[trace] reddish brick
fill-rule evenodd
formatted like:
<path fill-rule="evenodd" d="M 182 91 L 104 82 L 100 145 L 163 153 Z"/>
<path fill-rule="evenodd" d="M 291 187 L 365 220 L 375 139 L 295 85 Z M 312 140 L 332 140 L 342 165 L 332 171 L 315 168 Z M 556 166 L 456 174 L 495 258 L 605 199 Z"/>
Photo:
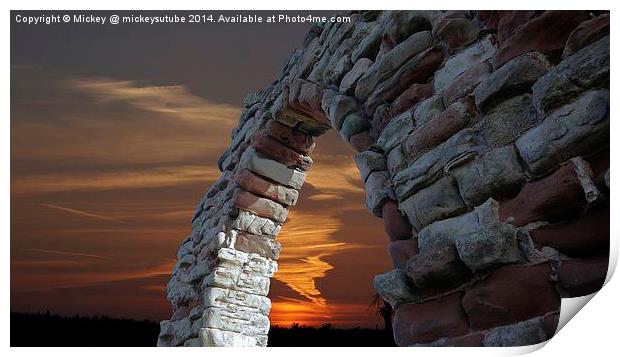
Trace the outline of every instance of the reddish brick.
<path fill-rule="evenodd" d="M 417 238 L 412 238 L 410 239 L 391 241 L 388 245 L 388 253 L 392 261 L 394 268 L 399 269 L 405 269 L 407 261 L 419 253 Z"/>
<path fill-rule="evenodd" d="M 469 69 L 461 74 L 444 90 L 443 97 L 444 106 L 449 106 L 450 104 L 463 97 L 472 93 L 476 86 L 487 78 L 492 73 L 492 67 L 488 61 L 484 61 L 479 64 Z"/>
<path fill-rule="evenodd" d="M 358 152 L 362 152 L 366 150 L 374 144 L 376 140 L 372 136 L 369 131 L 363 131 L 363 132 L 350 136 L 349 142 L 355 149 Z"/>
<path fill-rule="evenodd" d="M 411 133 L 406 140 L 405 145 L 405 152 L 412 158 L 417 157 L 428 149 L 433 147 L 445 141 L 458 131 L 465 127 L 477 117 L 475 106 L 471 98 L 464 98 L 464 99 L 451 105 L 442 112 L 436 115 Z"/>
<path fill-rule="evenodd" d="M 426 83 L 443 62 L 443 55 L 440 49 L 432 47 L 418 54 L 408 61 L 391 77 L 378 85 L 374 91 L 365 102 L 365 109 L 366 113 L 374 113 L 375 109 L 382 103 L 392 101 L 414 83 Z"/>
<path fill-rule="evenodd" d="M 295 190 L 270 181 L 257 175 L 246 169 L 242 169 L 235 177 L 235 181 L 245 190 L 270 199 L 287 206 L 291 206 L 296 204 L 299 193 Z"/>
<path fill-rule="evenodd" d="M 602 287 L 605 281 L 607 273 L 609 261 L 607 256 L 596 257 L 596 258 L 581 260 L 562 260 L 560 265 L 557 271 L 561 286 L 568 297 L 575 297 L 588 295 L 599 291 Z"/>
<path fill-rule="evenodd" d="M 565 223 L 561 223 L 554 225 L 546 226 L 530 231 L 530 235 L 534 242 L 538 244 L 551 247 L 559 251 L 572 257 L 584 257 L 604 253 L 608 253 L 610 242 L 610 213 L 609 206 L 590 209 L 587 214 L 575 220 Z"/>
<path fill-rule="evenodd" d="M 430 83 L 421 84 L 415 83 L 409 87 L 409 88 L 396 98 L 392 104 L 391 109 L 393 115 L 397 115 L 405 111 L 411 109 L 415 105 L 424 99 L 428 98 L 432 95 L 433 89 Z"/>
<path fill-rule="evenodd" d="M 446 16 L 435 25 L 433 29 L 433 36 L 446 45 L 449 54 L 454 54 L 476 40 L 480 28 L 470 20 L 462 17 L 452 18 Z"/>
<path fill-rule="evenodd" d="M 454 338 L 448 339 L 446 345 L 453 347 L 482 347 L 482 342 L 484 337 L 484 333 L 473 333 L 467 335 Z"/>
<path fill-rule="evenodd" d="M 560 299 L 553 285 L 550 281 L 551 270 L 548 263 L 534 266 L 506 266 L 498 269 L 487 278 L 477 283 L 467 290 L 462 302 L 464 308 L 468 315 L 471 328 L 478 331 L 501 325 L 506 325 L 543 315 L 549 312 L 558 310 L 560 306 Z"/>
<path fill-rule="evenodd" d="M 499 211 L 500 219 L 504 221 L 510 218 L 515 226 L 520 226 L 537 221 L 555 222 L 574 217 L 580 213 L 587 204 L 583 190 L 572 162 L 568 162 L 550 175 L 539 180 L 527 183 L 516 197 L 500 204 Z"/>
<path fill-rule="evenodd" d="M 563 53 L 563 57 L 568 56 L 591 44 L 609 34 L 610 30 L 610 14 L 606 13 L 588 21 L 582 22 L 570 35 L 568 39 Z"/>
<path fill-rule="evenodd" d="M 511 59 L 528 52 L 535 51 L 547 54 L 552 58 L 559 59 L 565 44 L 571 32 L 582 22 L 589 18 L 588 11 L 546 11 L 541 15 L 531 20 L 522 26 L 499 47 L 492 59 L 493 68 L 498 68 Z"/>
<path fill-rule="evenodd" d="M 543 317 L 543 330 L 544 330 L 547 337 L 547 339 L 551 339 L 555 334 L 557 332 L 557 328 L 559 324 L 559 310 L 558 312 L 550 313 Z"/>
<path fill-rule="evenodd" d="M 382 211 L 382 216 L 384 224 L 384 228 L 390 239 L 390 241 L 406 240 L 412 238 L 412 228 L 407 219 L 403 217 L 399 210 L 396 202 L 392 200 L 387 200 L 383 206 Z"/>
<path fill-rule="evenodd" d="M 461 306 L 462 293 L 456 293 L 444 297 L 419 304 L 404 304 L 399 306 L 394 317 L 394 336 L 396 344 L 400 346 L 408 346 L 417 343 L 431 342 L 443 337 L 455 337 L 467 334 L 469 330 L 467 322 L 467 318 Z"/>
<path fill-rule="evenodd" d="M 522 11 L 516 10 L 518 11 L 502 11 L 501 17 L 498 21 L 497 28 L 497 39 L 500 44 L 507 40 L 510 36 L 524 24 L 525 24 L 534 18 L 541 15 L 543 11 L 536 10 L 532 10 Z"/>
<path fill-rule="evenodd" d="M 312 160 L 309 156 L 300 154 L 293 150 L 283 145 L 263 131 L 258 131 L 254 136 L 252 142 L 252 146 L 259 152 L 264 154 L 285 165 L 303 170 L 309 169 L 312 164 Z"/>
<path fill-rule="evenodd" d="M 313 138 L 310 136 L 300 131 L 280 123 L 274 120 L 272 120 L 267 123 L 266 130 L 269 136 L 275 139 L 279 142 L 296 151 L 303 154 L 310 154 L 311 150 L 314 146 Z"/>
<path fill-rule="evenodd" d="M 233 206 L 250 211 L 261 217 L 273 219 L 279 222 L 284 222 L 288 213 L 287 209 L 281 205 L 268 199 L 256 196 L 249 192 L 242 190 L 237 190 L 232 200 Z"/>

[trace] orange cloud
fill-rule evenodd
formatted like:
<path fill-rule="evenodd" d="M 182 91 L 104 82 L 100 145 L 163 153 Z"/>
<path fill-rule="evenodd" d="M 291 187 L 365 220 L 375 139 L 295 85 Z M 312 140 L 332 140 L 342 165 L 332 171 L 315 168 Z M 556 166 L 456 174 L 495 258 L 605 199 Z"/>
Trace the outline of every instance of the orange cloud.
<path fill-rule="evenodd" d="M 105 221 L 112 222 L 123 223 L 123 221 L 112 217 L 96 214 L 84 211 L 60 206 L 51 204 L 41 203 L 41 206 L 74 214 L 85 217 L 94 218 Z"/>

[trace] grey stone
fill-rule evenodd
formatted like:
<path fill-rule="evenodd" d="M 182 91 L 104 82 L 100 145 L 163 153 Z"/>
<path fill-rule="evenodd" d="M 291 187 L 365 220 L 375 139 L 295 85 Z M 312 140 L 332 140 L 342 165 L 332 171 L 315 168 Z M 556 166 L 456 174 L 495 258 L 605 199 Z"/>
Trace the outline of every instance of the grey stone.
<path fill-rule="evenodd" d="M 440 95 L 435 95 L 430 97 L 419 103 L 414 112 L 414 118 L 416 126 L 420 126 L 425 123 L 429 120 L 435 115 L 444 111 L 445 109 L 443 101 L 443 97 Z"/>
<path fill-rule="evenodd" d="M 414 33 L 406 40 L 395 47 L 389 52 L 379 58 L 359 80 L 355 90 L 355 96 L 362 101 L 365 101 L 378 83 L 386 79 L 390 76 L 404 63 L 410 58 L 431 46 L 432 42 L 432 37 L 429 31 Z"/>
<path fill-rule="evenodd" d="M 461 197 L 454 181 L 451 177 L 444 177 L 432 185 L 419 191 L 399 204 L 399 209 L 405 213 L 415 232 L 419 232 L 423 227 L 435 221 L 455 216 L 467 209 Z"/>
<path fill-rule="evenodd" d="M 326 55 L 323 53 L 320 60 L 317 62 L 308 76 L 308 80 L 314 83 L 320 83 L 322 80 L 329 62 L 330 57 Z"/>
<path fill-rule="evenodd" d="M 238 291 L 216 287 L 208 287 L 204 292 L 204 297 L 203 302 L 205 308 L 212 307 L 216 307 L 233 311 L 238 308 L 242 307 L 248 310 L 252 310 L 263 315 L 268 316 L 271 308 L 271 300 L 265 296 L 256 295 Z"/>
<path fill-rule="evenodd" d="M 468 161 L 474 158 L 483 148 L 476 132 L 470 128 L 466 128 L 454 135 L 449 139 L 421 156 L 409 165 L 409 167 L 396 175 L 393 179 L 397 198 L 401 200 L 408 197 L 422 188 L 431 184 L 452 167 Z"/>
<path fill-rule="evenodd" d="M 234 249 L 248 253 L 253 253 L 268 258 L 278 260 L 281 249 L 281 244 L 272 237 L 256 235 L 245 233 L 236 233 L 233 245 Z"/>
<path fill-rule="evenodd" d="M 436 286 L 449 286 L 467 277 L 470 273 L 466 266 L 460 260 L 453 242 L 435 247 L 435 249 L 418 254 L 412 257 L 407 261 L 406 270 L 407 275 L 416 287 L 420 288 Z"/>
<path fill-rule="evenodd" d="M 420 253 L 431 251 L 444 244 L 451 242 L 455 244 L 461 260 L 474 272 L 488 268 L 496 265 L 513 263 L 519 261 L 521 255 L 516 242 L 516 230 L 512 225 L 500 222 L 498 215 L 498 202 L 490 199 L 482 205 L 463 215 L 432 223 L 420 231 L 418 235 L 418 242 Z"/>
<path fill-rule="evenodd" d="M 379 171 L 384 171 L 387 169 L 386 165 L 386 161 L 385 157 L 381 154 L 375 151 L 369 150 L 365 150 L 367 151 L 360 152 L 355 155 L 354 159 L 360 173 L 361 178 L 362 182 L 366 182 L 367 178 L 372 172 Z"/>
<path fill-rule="evenodd" d="M 509 97 L 530 91 L 531 86 L 543 75 L 547 73 L 552 67 L 551 63 L 547 59 L 544 55 L 538 52 L 530 52 L 511 60 L 494 72 L 485 80 L 476 87 L 473 93 L 477 107 L 480 112 L 484 112 L 495 103 Z"/>
<path fill-rule="evenodd" d="M 411 112 L 405 112 L 391 119 L 387 126 L 383 130 L 377 139 L 376 145 L 382 149 L 385 153 L 389 153 L 394 147 L 404 141 L 414 127 L 413 116 Z"/>
<path fill-rule="evenodd" d="M 549 171 L 561 163 L 573 157 L 587 153 L 598 147 L 603 143 L 609 143 L 609 90 L 603 89 L 588 92 L 573 102 L 565 105 L 552 113 L 540 124 L 522 135 L 515 143 L 519 153 L 527 165 L 530 172 L 538 175 Z"/>
<path fill-rule="evenodd" d="M 491 40 L 490 37 L 486 37 L 468 47 L 446 61 L 443 67 L 435 73 L 434 84 L 435 92 L 440 93 L 459 75 L 468 69 L 489 58 L 494 54 L 496 49 Z"/>
<path fill-rule="evenodd" d="M 532 90 L 535 106 L 538 111 L 544 114 L 561 105 L 570 101 L 580 93 L 594 88 L 609 87 L 610 65 L 610 49 L 609 36 L 608 36 L 582 49 L 576 53 L 563 59 L 558 66 L 542 77 L 533 85 Z"/>
<path fill-rule="evenodd" d="M 416 297 L 413 286 L 410 283 L 404 270 L 396 269 L 389 272 L 375 276 L 373 281 L 373 285 L 378 294 L 394 308 L 406 302 L 413 301 Z"/>
<path fill-rule="evenodd" d="M 279 232 L 281 228 L 281 223 L 276 222 L 269 219 L 259 217 L 252 213 L 244 210 L 239 210 L 238 215 L 229 224 L 230 228 L 247 232 L 254 234 L 261 235 L 276 236 Z"/>
<path fill-rule="evenodd" d="M 323 79 L 323 83 L 331 85 L 334 84 L 338 85 L 343 76 L 352 68 L 353 64 L 349 54 L 341 56 L 332 66 L 328 65 L 325 71 Z"/>
<path fill-rule="evenodd" d="M 350 96 L 354 95 L 355 87 L 360 77 L 364 75 L 373 62 L 367 58 L 359 58 L 355 63 L 349 72 L 345 74 L 340 83 L 339 90 L 342 93 Z"/>
<path fill-rule="evenodd" d="M 380 217 L 382 216 L 382 208 L 384 203 L 389 199 L 393 199 L 394 196 L 391 185 L 390 176 L 387 171 L 379 171 L 377 172 L 372 172 L 368 177 L 365 183 L 366 199 L 366 206 L 375 216 Z"/>
<path fill-rule="evenodd" d="M 481 155 L 474 160 L 463 165 L 453 168 L 450 173 L 456 180 L 458 184 L 460 194 L 469 206 L 479 205 L 497 193 L 503 193 L 506 191 L 512 191 L 519 188 L 519 184 L 524 178 L 524 173 L 518 160 L 517 154 L 512 145 L 493 149 Z"/>
<path fill-rule="evenodd" d="M 201 328 L 200 337 L 203 346 L 208 347 L 225 347 L 229 346 L 242 347 L 254 347 L 261 346 L 263 347 L 267 345 L 267 336 L 250 336 L 239 333 L 210 328 Z"/>
<path fill-rule="evenodd" d="M 390 151 L 388 155 L 387 162 L 387 169 L 390 174 L 394 176 L 406 168 L 408 164 L 407 158 L 403 150 L 401 145 L 398 145 Z"/>
<path fill-rule="evenodd" d="M 216 307 L 206 307 L 203 313 L 202 322 L 202 327 L 209 328 L 213 328 L 228 331 L 241 333 L 248 336 L 265 335 L 269 332 L 269 320 L 268 316 L 262 314 L 258 314 L 254 311 L 240 307 L 232 311 Z"/>
<path fill-rule="evenodd" d="M 370 125 L 369 121 L 365 118 L 358 112 L 352 112 L 347 115 L 344 119 L 341 127 L 339 131 L 340 135 L 345 141 L 349 141 L 350 137 L 356 134 L 360 133 L 369 129 Z"/>
<path fill-rule="evenodd" d="M 217 266 L 209 275 L 207 275 L 202 283 L 202 287 L 205 289 L 209 287 L 219 287 L 221 288 L 235 290 L 252 294 L 267 296 L 270 284 L 269 277 L 252 274 L 248 272 L 237 269 L 226 268 Z"/>
<path fill-rule="evenodd" d="M 536 111 L 532 104 L 531 94 L 523 94 L 507 100 L 498 104 L 487 113 L 482 116 L 482 119 L 475 127 L 480 129 L 480 132 L 484 139 L 485 143 L 488 147 L 497 147 L 506 145 L 511 143 L 524 132 L 538 123 L 538 116 Z"/>
<path fill-rule="evenodd" d="M 502 326 L 488 330 L 482 342 L 484 347 L 500 347 L 525 346 L 537 344 L 546 341 L 547 339 L 546 333 L 544 332 L 542 319 L 539 317 L 528 320 L 519 322 L 515 324 Z"/>
<path fill-rule="evenodd" d="M 344 120 L 347 115 L 357 110 L 357 104 L 354 98 L 342 95 L 334 95 L 330 102 L 327 113 L 330 119 L 333 128 L 337 130 L 341 129 Z"/>
<path fill-rule="evenodd" d="M 351 55 L 352 62 L 358 62 L 360 59 L 365 58 L 372 60 L 375 58 L 377 53 L 378 53 L 383 33 L 383 27 L 379 25 L 375 25 L 365 38 L 361 40 L 361 41 L 353 51 Z"/>
<path fill-rule="evenodd" d="M 289 168 L 285 165 L 276 161 L 265 158 L 250 147 L 245 150 L 240 160 L 239 165 L 240 168 L 246 168 L 253 172 L 269 178 L 284 185 L 297 189 L 300 189 L 305 181 L 306 174 L 304 172 L 294 169 Z"/>

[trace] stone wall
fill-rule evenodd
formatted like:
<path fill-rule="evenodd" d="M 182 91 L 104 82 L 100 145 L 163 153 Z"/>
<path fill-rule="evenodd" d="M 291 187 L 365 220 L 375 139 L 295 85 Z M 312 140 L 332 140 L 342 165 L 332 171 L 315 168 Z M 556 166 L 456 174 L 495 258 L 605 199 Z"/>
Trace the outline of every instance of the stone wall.
<path fill-rule="evenodd" d="M 329 23 L 312 27 L 301 48 L 287 58 L 277 80 L 269 88 L 246 96 L 238 128 L 233 130 L 231 145 L 218 162 L 222 174 L 198 204 L 189 237 L 181 243 L 167 294 L 175 314 L 161 324 L 159 346 L 266 346 L 269 323 L 269 286 L 281 248 L 276 238 L 312 164 L 313 138 L 333 128 L 358 151 L 354 158 L 366 189 L 366 206 L 375 215 L 383 218 L 394 270 L 375 277 L 374 287 L 393 307 L 394 338 L 398 345 L 508 346 L 538 343 L 552 337 L 557 325 L 561 297 L 580 296 L 601 288 L 609 261 L 609 13 L 581 11 L 353 11 L 350 23 Z"/>

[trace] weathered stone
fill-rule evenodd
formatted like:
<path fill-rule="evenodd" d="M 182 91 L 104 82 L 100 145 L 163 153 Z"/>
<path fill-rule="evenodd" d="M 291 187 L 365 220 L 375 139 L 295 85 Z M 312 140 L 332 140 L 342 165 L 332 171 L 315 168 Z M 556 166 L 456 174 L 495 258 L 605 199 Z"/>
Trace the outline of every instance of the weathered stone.
<path fill-rule="evenodd" d="M 539 125 L 526 133 L 515 142 L 518 151 L 532 173 L 537 174 L 542 174 L 552 169 L 562 162 L 568 159 L 590 151 L 602 142 L 609 142 L 609 91 L 605 90 L 590 91 L 575 101 L 566 105 L 554 112 Z"/>
<path fill-rule="evenodd" d="M 405 111 L 410 109 L 419 102 L 429 97 L 432 93 L 432 87 L 430 83 L 418 84 L 420 83 L 415 83 L 406 90 L 395 99 L 391 106 L 391 108 L 393 115 L 397 115 Z"/>
<path fill-rule="evenodd" d="M 484 333 L 470 333 L 470 334 L 463 336 L 447 339 L 446 346 L 451 347 L 482 347 L 482 342 L 484 337 Z"/>
<path fill-rule="evenodd" d="M 239 308 L 234 311 L 227 310 L 216 307 L 207 307 L 203 313 L 203 327 L 208 328 L 215 328 L 221 330 L 241 333 L 249 336 L 262 335 L 266 335 L 269 330 L 269 319 L 267 315 L 257 314 L 253 311 Z"/>
<path fill-rule="evenodd" d="M 414 125 L 412 112 L 406 112 L 395 117 L 390 120 L 388 125 L 382 130 L 377 140 L 376 145 L 386 153 L 389 153 L 394 147 L 402 142 L 413 129 Z"/>
<path fill-rule="evenodd" d="M 443 96 L 443 103 L 447 106 L 459 99 L 464 97 L 472 93 L 478 84 L 486 80 L 489 76 L 491 74 L 492 68 L 488 61 L 484 61 L 473 67 L 458 75 L 450 85 L 444 89 Z"/>
<path fill-rule="evenodd" d="M 281 244 L 271 237 L 266 237 L 247 233 L 241 232 L 235 236 L 236 238 L 233 244 L 233 249 L 243 252 L 257 254 L 261 256 L 275 260 L 278 259 L 281 248 Z"/>
<path fill-rule="evenodd" d="M 407 138 L 405 144 L 405 151 L 410 158 L 416 158 L 429 149 L 434 147 L 450 138 L 455 133 L 477 120 L 477 114 L 472 101 L 467 98 L 452 104 L 442 112 L 434 116 L 423 124 L 416 127 Z"/>
<path fill-rule="evenodd" d="M 352 52 L 351 57 L 352 61 L 356 63 L 365 58 L 369 60 L 374 60 L 379 50 L 381 42 L 383 31 L 383 27 L 379 25 L 375 25 L 365 38 L 364 38 Z"/>
<path fill-rule="evenodd" d="M 481 144 L 476 132 L 467 128 L 454 135 L 449 139 L 435 148 L 421 156 L 411 163 L 408 168 L 400 172 L 393 178 L 396 194 L 399 199 L 405 198 L 422 188 L 427 186 L 438 179 L 443 173 L 448 171 L 451 167 L 466 162 L 476 156 L 481 150 Z"/>
<path fill-rule="evenodd" d="M 413 238 L 408 239 L 392 241 L 388 244 L 388 253 L 392 261 L 394 269 L 400 269 L 405 270 L 407 265 L 407 261 L 411 258 L 417 255 L 419 251 L 417 244 L 417 239 Z"/>
<path fill-rule="evenodd" d="M 397 203 L 393 200 L 389 199 L 384 204 L 382 208 L 382 216 L 384 225 L 384 229 L 388 235 L 390 241 L 407 240 L 412 237 L 412 230 L 411 226 L 405 217 L 404 218 L 398 209 Z"/>
<path fill-rule="evenodd" d="M 366 182 L 367 178 L 372 172 L 379 171 L 386 171 L 386 161 L 385 157 L 381 154 L 375 151 L 368 150 L 363 152 L 357 153 L 354 158 L 359 171 L 361 176 L 362 182 Z"/>
<path fill-rule="evenodd" d="M 454 337 L 467 334 L 469 330 L 466 316 L 461 306 L 462 293 L 457 293 L 446 296 L 420 304 L 405 304 L 400 306 L 396 311 L 393 324 L 394 330 L 394 338 L 397 345 L 402 346 L 407 346 L 415 343 L 430 342 L 443 337 Z"/>
<path fill-rule="evenodd" d="M 366 58 L 359 58 L 355 63 L 349 72 L 346 73 L 340 82 L 339 91 L 344 94 L 349 96 L 354 95 L 355 87 L 359 78 L 366 73 L 368 69 L 373 63 L 370 59 Z"/>
<path fill-rule="evenodd" d="M 335 33 L 329 40 L 328 47 L 330 51 L 334 52 L 345 38 L 349 37 L 353 31 L 356 23 L 355 21 L 345 22 L 341 23 L 338 29 Z"/>
<path fill-rule="evenodd" d="M 296 151 L 303 154 L 311 154 L 314 144 L 312 137 L 300 131 L 282 124 L 274 120 L 270 120 L 267 124 L 266 129 L 267 134 L 279 142 Z"/>
<path fill-rule="evenodd" d="M 281 228 L 281 224 L 273 221 L 272 220 L 259 217 L 250 212 L 243 210 L 239 210 L 239 215 L 230 222 L 230 228 L 248 232 L 254 234 L 261 235 L 276 236 L 279 232 Z"/>
<path fill-rule="evenodd" d="M 419 103 L 414 113 L 414 117 L 416 125 L 419 126 L 425 123 L 435 115 L 445 110 L 442 97 L 441 95 L 435 95 Z"/>
<path fill-rule="evenodd" d="M 548 113 L 555 108 L 572 100 L 579 94 L 592 88 L 609 87 L 610 65 L 610 50 L 609 35 L 586 47 L 574 54 L 566 58 L 555 68 L 537 81 L 532 88 L 534 104 L 538 111 L 544 114 Z"/>
<path fill-rule="evenodd" d="M 451 177 L 444 177 L 432 185 L 423 189 L 400 203 L 399 207 L 401 211 L 405 212 L 413 228 L 416 232 L 420 231 L 423 227 L 435 221 L 455 216 L 467 209 L 461 197 L 454 181 Z"/>
<path fill-rule="evenodd" d="M 365 183 L 366 199 L 366 206 L 376 217 L 381 217 L 383 205 L 388 199 L 393 199 L 394 195 L 392 191 L 390 176 L 387 171 L 378 171 L 376 172 L 372 172 L 368 177 Z"/>
<path fill-rule="evenodd" d="M 512 146 L 506 146 L 488 151 L 469 163 L 453 168 L 450 173 L 457 180 L 459 191 L 464 200 L 469 206 L 473 206 L 481 204 L 490 197 L 497 198 L 502 196 L 507 193 L 511 193 L 519 189 L 520 183 L 524 178 L 524 173 L 519 163 L 517 154 Z"/>
<path fill-rule="evenodd" d="M 608 252 L 610 243 L 610 214 L 609 207 L 596 208 L 588 210 L 587 214 L 574 221 L 558 223 L 559 224 L 543 226 L 529 232 L 533 241 L 538 244 L 551 247 L 559 251 L 572 257 L 585 257 Z"/>
<path fill-rule="evenodd" d="M 460 74 L 486 60 L 495 54 L 495 48 L 490 37 L 485 37 L 485 38 L 473 44 L 446 61 L 443 67 L 435 73 L 434 82 L 435 92 L 440 93 Z"/>
<path fill-rule="evenodd" d="M 454 244 L 448 243 L 439 246 L 435 249 L 418 254 L 412 257 L 407 261 L 406 268 L 406 272 L 408 276 L 416 286 L 422 288 L 432 286 L 448 286 L 465 278 L 470 274 L 469 270 L 460 260 Z"/>
<path fill-rule="evenodd" d="M 333 128 L 337 130 L 341 130 L 345 117 L 349 114 L 355 112 L 357 109 L 357 104 L 353 98 L 351 97 L 340 95 L 335 95 L 331 101 L 329 108 L 328 114 Z"/>
<path fill-rule="evenodd" d="M 516 140 L 521 134 L 535 125 L 539 122 L 537 113 L 532 104 L 532 99 L 530 94 L 522 94 L 500 103 L 488 112 L 482 116 L 480 122 L 475 125 L 484 139 L 486 146 L 491 147 L 498 147 L 510 144 Z"/>
<path fill-rule="evenodd" d="M 455 18 L 445 17 L 437 23 L 433 28 L 433 36 L 446 45 L 449 54 L 453 54 L 457 52 L 474 41 L 476 40 L 479 31 L 479 27 L 471 21 L 465 18 Z"/>
<path fill-rule="evenodd" d="M 537 317 L 532 319 L 516 323 L 516 324 L 497 327 L 487 331 L 482 343 L 486 347 L 503 347 L 526 346 L 537 344 L 546 341 L 548 338 L 542 327 L 542 323 L 541 318 Z"/>
<path fill-rule="evenodd" d="M 533 266 L 511 266 L 503 267 L 493 272 L 491 276 L 469 288 L 462 301 L 462 305 L 468 315 L 471 328 L 476 331 L 482 330 L 503 324 L 510 324 L 537 316 L 543 315 L 548 312 L 558 310 L 560 306 L 560 299 L 550 279 L 551 270 L 548 264 L 542 264 Z"/>
<path fill-rule="evenodd" d="M 385 32 L 393 43 L 398 44 L 412 35 L 421 31 L 431 30 L 432 26 L 430 22 L 432 15 L 429 11 L 422 11 L 401 10 L 392 12 L 389 22 L 387 23 Z"/>
<path fill-rule="evenodd" d="M 315 38 L 306 48 L 303 52 L 301 58 L 294 64 L 289 73 L 290 78 L 306 78 L 309 73 L 314 66 L 318 62 L 318 58 L 321 52 L 319 43 L 318 38 Z"/>
<path fill-rule="evenodd" d="M 394 117 L 392 113 L 390 105 L 386 104 L 382 104 L 377 107 L 374 113 L 372 119 L 372 128 L 374 133 L 378 136 Z"/>
<path fill-rule="evenodd" d="M 582 22 L 570 35 L 566 43 L 562 57 L 564 58 L 575 53 L 584 47 L 596 41 L 609 34 L 610 20 L 610 13 L 600 14 L 598 17 Z"/>
<path fill-rule="evenodd" d="M 482 205 L 463 215 L 432 223 L 420 231 L 418 235 L 418 244 L 421 252 L 426 252 L 444 244 L 452 242 L 455 244 L 461 260 L 474 272 L 498 265 L 512 263 L 518 261 L 521 256 L 516 240 L 516 231 L 513 226 L 500 222 L 497 211 L 498 203 L 490 199 Z"/>
<path fill-rule="evenodd" d="M 351 61 L 350 55 L 345 55 L 338 60 L 334 65 L 333 68 L 326 69 L 326 73 L 324 75 L 324 83 L 329 84 L 338 84 L 345 74 L 351 70 L 354 64 Z"/>
<path fill-rule="evenodd" d="M 478 110 L 485 113 L 492 105 L 503 99 L 519 94 L 529 92 L 531 87 L 538 79 L 549 71 L 552 67 L 546 57 L 540 53 L 536 52 L 531 52 L 522 55 L 508 62 L 494 72 L 485 80 L 476 87 L 473 93 Z"/>
<path fill-rule="evenodd" d="M 237 347 L 248 347 L 267 346 L 267 336 L 250 336 L 239 333 L 210 328 L 202 328 L 200 331 L 200 338 L 203 346 L 218 347 L 234 346 Z"/>
<path fill-rule="evenodd" d="M 205 308 L 214 307 L 231 311 L 234 311 L 240 308 L 248 310 L 253 310 L 262 315 L 268 316 L 271 308 L 271 301 L 265 296 L 255 295 L 239 291 L 224 289 L 217 287 L 208 287 L 204 292 L 204 296 L 203 303 Z"/>
<path fill-rule="evenodd" d="M 431 45 L 432 41 L 432 36 L 428 30 L 423 32 L 418 32 L 412 35 L 383 56 L 377 58 L 376 62 L 371 65 L 367 73 L 360 78 L 355 89 L 355 97 L 361 100 L 365 101 L 379 82 L 386 79 L 396 71 L 410 58 L 423 51 Z"/>
<path fill-rule="evenodd" d="M 203 287 L 219 287 L 221 288 L 235 290 L 252 294 L 265 296 L 268 294 L 270 282 L 269 281 L 269 277 L 257 275 L 239 270 L 226 268 L 217 266 L 203 281 Z"/>
<path fill-rule="evenodd" d="M 498 48 L 497 52 L 493 57 L 492 61 L 494 68 L 498 68 L 511 59 L 528 52 L 534 51 L 551 54 L 558 58 L 570 34 L 580 23 L 588 19 L 588 11 L 563 11 L 553 10 L 548 11 L 524 24 Z"/>
<path fill-rule="evenodd" d="M 276 161 L 265 158 L 259 154 L 252 148 L 248 148 L 242 155 L 239 165 L 240 168 L 247 168 L 253 172 L 261 175 L 287 186 L 297 189 L 301 188 L 305 180 L 305 174 L 301 171 L 289 168 L 285 165 Z"/>
<path fill-rule="evenodd" d="M 309 156 L 300 154 L 293 150 L 283 145 L 271 137 L 264 131 L 259 131 L 253 136 L 252 145 L 256 151 L 274 159 L 279 162 L 289 167 L 297 168 L 304 171 L 309 169 L 313 162 Z"/>
<path fill-rule="evenodd" d="M 375 276 L 373 282 L 374 288 L 380 296 L 394 308 L 395 308 L 402 304 L 415 299 L 415 295 L 404 270 L 396 269 L 389 272 Z"/>
<path fill-rule="evenodd" d="M 352 112 L 347 115 L 343 120 L 342 125 L 339 131 L 340 135 L 345 141 L 349 141 L 351 136 L 355 135 L 368 130 L 370 127 L 369 121 L 358 112 Z"/>
<path fill-rule="evenodd" d="M 498 22 L 497 27 L 497 39 L 499 44 L 503 43 L 511 36 L 524 24 L 528 23 L 532 19 L 538 16 L 543 13 L 543 11 L 537 10 L 532 10 L 522 11 L 519 10 L 515 11 L 504 11 L 504 12 Z"/>
<path fill-rule="evenodd" d="M 271 182 L 254 174 L 250 170 L 244 169 L 238 172 L 234 177 L 235 181 L 245 190 L 253 193 L 257 195 L 265 197 L 287 206 L 291 206 L 296 204 L 298 197 L 298 191 Z"/>
<path fill-rule="evenodd" d="M 377 85 L 372 93 L 365 102 L 365 109 L 366 113 L 373 113 L 377 106 L 383 103 L 391 101 L 400 95 L 403 91 L 414 83 L 424 83 L 428 81 L 443 61 L 443 54 L 439 49 L 432 47 L 414 56 L 399 68 L 392 76 L 381 82 Z"/>
<path fill-rule="evenodd" d="M 349 139 L 349 143 L 354 147 L 357 152 L 361 152 L 369 149 L 375 143 L 375 138 L 371 134 L 369 130 L 352 135 Z"/>
<path fill-rule="evenodd" d="M 557 270 L 558 276 L 562 290 L 567 297 L 575 297 L 589 295 L 598 291 L 602 288 L 606 278 L 609 262 L 608 255 L 599 257 L 582 260 L 562 260 Z"/>
<path fill-rule="evenodd" d="M 387 162 L 387 169 L 393 177 L 394 176 L 406 168 L 408 164 L 408 159 L 405 154 L 400 144 L 393 148 L 388 155 Z"/>

